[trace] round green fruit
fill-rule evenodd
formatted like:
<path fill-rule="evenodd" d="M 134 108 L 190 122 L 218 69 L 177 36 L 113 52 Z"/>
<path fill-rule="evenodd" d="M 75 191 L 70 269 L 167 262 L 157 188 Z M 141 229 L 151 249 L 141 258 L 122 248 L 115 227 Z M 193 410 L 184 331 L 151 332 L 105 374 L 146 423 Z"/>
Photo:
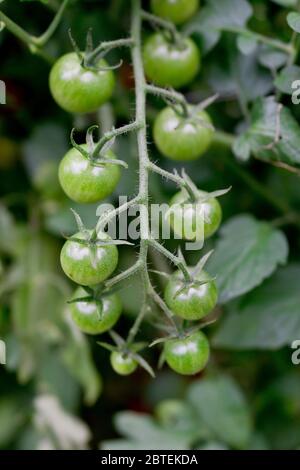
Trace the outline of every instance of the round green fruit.
<path fill-rule="evenodd" d="M 113 351 L 111 354 L 110 359 L 111 365 L 114 371 L 120 375 L 126 376 L 132 374 L 136 369 L 138 364 L 137 363 L 130 355 L 117 351 Z"/>
<path fill-rule="evenodd" d="M 100 283 L 107 279 L 113 272 L 116 268 L 118 263 L 118 250 L 115 245 L 95 246 L 82 244 L 70 238 L 63 246 L 60 258 L 62 269 L 69 278 L 80 285 L 88 286 L 92 286 Z M 88 238 L 84 232 L 79 232 L 74 235 L 74 238 L 85 240 Z M 106 240 L 111 238 L 105 233 L 98 234 L 101 239 Z"/>
<path fill-rule="evenodd" d="M 197 112 L 194 118 L 184 117 L 180 115 L 171 107 L 167 107 L 160 112 L 156 118 L 154 125 L 154 141 L 160 152 L 165 156 L 173 160 L 180 161 L 190 161 L 195 160 L 204 154 L 211 145 L 213 136 L 213 129 L 204 125 L 213 125 L 208 114 L 204 111 Z M 201 122 L 203 120 L 204 126 Z"/>
<path fill-rule="evenodd" d="M 151 0 L 151 9 L 155 15 L 161 17 L 178 25 L 183 23 L 192 17 L 195 13 L 199 7 L 199 0 Z"/>
<path fill-rule="evenodd" d="M 191 202 L 187 201 L 187 194 L 185 190 L 181 190 L 173 196 L 170 202 L 170 208 L 167 214 L 167 218 L 175 234 L 178 238 L 193 241 L 203 241 L 213 235 L 218 229 L 221 223 L 222 217 L 222 209 L 217 199 L 212 197 L 202 202 L 200 198 L 208 194 L 206 192 L 198 190 L 199 196 L 200 197 L 199 201 Z"/>
<path fill-rule="evenodd" d="M 109 163 L 101 165 L 97 162 L 97 166 L 92 164 L 89 159 L 82 155 L 76 148 L 71 148 L 66 154 L 61 161 L 59 167 L 59 181 L 65 193 L 73 200 L 79 203 L 93 203 L 101 200 L 113 193 L 120 179 L 120 169 L 118 165 Z M 109 149 L 103 159 L 105 163 L 105 158 L 114 159 L 116 158 L 115 154 Z M 81 146 L 83 150 L 87 150 L 87 144 Z"/>
<path fill-rule="evenodd" d="M 215 283 L 206 272 L 202 270 L 194 279 L 198 281 L 209 281 L 201 285 L 197 285 L 192 282 L 185 287 L 183 275 L 181 271 L 176 271 L 171 277 L 166 286 L 164 294 L 166 303 L 171 310 L 178 316 L 187 320 L 200 320 L 211 312 L 217 303 L 218 295 L 217 287 Z"/>
<path fill-rule="evenodd" d="M 102 59 L 97 63 L 97 67 L 104 67 L 98 71 L 83 67 L 79 58 L 75 52 L 64 55 L 57 60 L 51 69 L 49 81 L 50 89 L 52 96 L 59 106 L 70 113 L 88 113 L 96 111 L 102 104 L 109 100 L 112 95 L 115 84 L 114 73 L 110 70 L 104 70 L 109 65 Z"/>
<path fill-rule="evenodd" d="M 71 315 L 74 322 L 81 331 L 88 334 L 100 334 L 111 329 L 117 322 L 121 314 L 122 308 L 120 297 L 116 294 L 111 294 L 113 295 L 103 297 L 101 300 L 101 304 L 97 305 L 95 301 L 79 301 L 70 304 Z M 88 296 L 84 289 L 80 287 L 76 291 L 74 295 L 74 299 Z"/>
<path fill-rule="evenodd" d="M 186 403 L 180 400 L 176 399 L 167 399 L 160 402 L 155 408 L 155 415 L 161 425 L 168 429 L 172 429 L 181 432 L 186 432 L 190 430 L 193 425 L 194 419 L 193 413 L 193 409 Z"/>
<path fill-rule="evenodd" d="M 190 83 L 196 76 L 200 68 L 200 53 L 194 41 L 189 38 L 182 39 L 182 45 L 178 45 L 171 42 L 161 33 L 153 33 L 146 41 L 143 50 L 143 58 L 146 76 L 151 81 L 157 85 L 163 87 L 167 87 L 180 88 Z"/>
<path fill-rule="evenodd" d="M 172 370 L 182 375 L 193 375 L 198 373 L 203 370 L 207 363 L 209 358 L 209 351 L 210 353 L 209 343 L 205 335 L 200 331 L 199 331 L 183 339 L 172 339 L 166 342 L 164 346 L 164 356 L 167 363 Z"/>

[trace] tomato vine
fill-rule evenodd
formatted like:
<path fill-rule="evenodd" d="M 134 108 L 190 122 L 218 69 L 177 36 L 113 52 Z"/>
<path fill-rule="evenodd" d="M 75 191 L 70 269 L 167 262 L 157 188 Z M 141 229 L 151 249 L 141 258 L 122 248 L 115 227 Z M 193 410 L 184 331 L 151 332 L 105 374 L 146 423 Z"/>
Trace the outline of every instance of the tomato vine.
<path fill-rule="evenodd" d="M 208 258 L 204 256 L 194 268 L 188 267 L 181 253 L 175 254 L 151 236 L 149 216 L 149 178 L 154 173 L 175 183 L 180 189 L 172 200 L 168 218 L 174 233 L 182 239 L 198 241 L 198 234 L 193 232 L 195 221 L 203 222 L 203 233 L 199 239 L 208 238 L 216 232 L 221 224 L 222 212 L 217 198 L 225 194 L 228 189 L 208 193 L 199 190 L 183 170 L 181 174 L 165 170 L 152 161 L 148 153 L 146 108 L 148 95 L 159 97 L 168 104 L 157 117 L 154 126 L 154 141 L 162 154 L 173 160 L 185 161 L 198 159 L 209 147 L 214 140 L 234 149 L 236 153 L 240 153 L 241 139 L 222 132 L 216 132 L 206 109 L 218 96 L 214 96 L 193 107 L 177 89 L 192 81 L 201 66 L 200 52 L 193 40 L 182 35 L 173 23 L 165 19 L 165 9 L 160 17 L 142 10 L 141 0 L 131 0 L 131 24 L 129 37 L 100 43 L 94 49 L 91 36 L 87 33 L 86 50 L 82 52 L 71 36 L 74 51 L 55 61 L 50 74 L 50 90 L 56 102 L 65 110 L 72 113 L 88 113 L 96 111 L 109 100 L 114 91 L 114 68 L 105 61 L 105 56 L 115 48 L 126 47 L 130 48 L 135 86 L 135 116 L 133 121 L 121 127 L 106 130 L 97 142 L 94 138 L 95 125 L 86 130 L 86 144 L 78 144 L 75 139 L 75 129 L 71 133 L 72 148 L 62 159 L 59 169 L 59 179 L 66 194 L 78 203 L 97 202 L 112 194 L 118 184 L 121 167 L 127 165 L 115 155 L 111 148 L 117 137 L 133 131 L 136 136 L 139 162 L 137 195 L 122 205 L 100 216 L 93 230 L 86 229 L 79 216 L 75 213 L 78 232 L 65 242 L 61 254 L 61 265 L 67 276 L 81 286 L 75 297 L 70 301 L 73 320 L 84 332 L 97 334 L 109 330 L 114 344 L 100 343 L 111 352 L 111 362 L 114 369 L 122 375 L 133 373 L 138 363 L 153 376 L 153 370 L 140 354 L 142 347 L 135 339 L 149 310 L 149 298 L 161 309 L 172 328 L 164 338 L 155 339 L 154 343 L 164 343 L 163 356 L 170 367 L 180 373 L 197 373 L 205 366 L 209 355 L 209 347 L 205 336 L 199 330 L 207 324 L 203 318 L 212 312 L 216 305 L 218 296 L 215 281 L 203 269 Z M 135 263 L 123 272 L 111 277 L 118 264 L 118 246 L 127 242 L 112 240 L 104 233 L 109 222 L 134 206 L 139 208 L 140 240 L 138 257 Z M 112 329 L 120 314 L 118 291 L 131 276 L 140 274 L 143 290 L 143 299 L 140 311 L 124 340 Z M 64 0 L 46 31 L 39 36 L 32 36 L 0 11 L 0 19 L 11 32 L 28 45 L 31 51 L 53 63 L 43 48 L 54 33 L 69 2 Z M 164 297 L 155 290 L 148 268 L 149 247 L 158 252 L 178 269 L 167 284 Z M 299 45 L 294 35 L 289 43 L 261 35 L 246 28 L 225 26 L 223 30 L 271 47 L 288 54 L 291 66 L 297 57 Z M 248 185 L 282 213 L 288 213 L 288 219 L 299 226 L 299 219 L 288 206 L 230 160 L 230 164 Z M 276 108 L 276 123 L 274 140 L 259 148 L 254 157 L 298 174 L 299 170 L 285 162 L 278 162 L 261 155 L 262 150 L 271 150 L 280 142 L 280 116 L 284 105 L 278 104 Z M 159 29 L 143 43 L 142 38 L 142 22 L 147 22 Z M 179 346 L 188 352 L 182 361 L 174 358 L 174 352 Z M 190 343 L 203 352 L 195 358 L 188 353 Z M 188 220 L 188 233 L 184 232 L 180 224 L 183 218 Z M 241 108 L 249 121 L 248 110 L 241 101 Z M 158 3 L 153 1 L 154 11 L 160 11 Z M 185 212 L 184 205 L 188 201 L 190 210 Z M 84 318 L 84 312 L 89 312 L 90 318 Z M 198 324 L 185 322 L 202 320 Z M 205 209 L 205 214 L 199 211 L 200 206 Z"/>

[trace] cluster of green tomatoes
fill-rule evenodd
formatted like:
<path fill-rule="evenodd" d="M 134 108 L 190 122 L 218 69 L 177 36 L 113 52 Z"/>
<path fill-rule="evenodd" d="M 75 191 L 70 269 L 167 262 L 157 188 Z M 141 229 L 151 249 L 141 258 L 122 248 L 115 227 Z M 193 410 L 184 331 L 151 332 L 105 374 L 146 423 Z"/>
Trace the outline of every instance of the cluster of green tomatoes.
<path fill-rule="evenodd" d="M 118 249 L 106 233 L 87 229 L 79 222 L 79 231 L 65 242 L 61 252 L 61 266 L 66 275 L 79 285 L 70 304 L 71 315 L 76 325 L 84 332 L 90 334 L 100 334 L 112 329 L 121 315 L 122 307 L 118 293 L 105 289 L 105 283 L 118 266 Z M 63 56 L 54 64 L 50 76 L 50 88 L 55 101 L 65 110 L 72 113 L 90 113 L 95 111 L 112 96 L 115 84 L 114 74 L 103 57 L 88 67 L 84 62 L 84 54 L 77 51 Z M 63 158 L 59 167 L 59 180 L 66 194 L 73 200 L 79 203 L 98 202 L 112 194 L 120 178 L 120 162 L 110 148 L 103 147 L 99 152 L 95 151 L 96 145 L 90 137 L 86 144 L 74 146 Z M 170 159 L 184 161 L 197 159 L 207 150 L 212 140 L 213 130 L 209 116 L 204 110 L 194 106 L 181 107 L 169 105 L 159 113 L 154 124 L 154 140 L 161 153 Z M 143 49 L 143 57 L 145 73 L 149 81 L 161 87 L 180 88 L 193 80 L 200 68 L 200 54 L 195 44 L 190 38 L 173 39 L 165 32 L 156 32 L 146 39 Z M 164 294 L 165 303 L 172 312 L 184 321 L 200 321 L 213 310 L 217 301 L 217 287 L 201 265 L 200 269 L 188 268 L 192 280 L 188 283 L 179 269 L 168 280 Z M 205 193 L 193 186 L 191 192 L 181 189 L 170 202 L 169 221 L 174 231 L 181 239 L 197 240 L 198 234 L 192 230 L 197 217 L 202 219 L 204 230 L 204 238 L 210 237 L 218 228 L 221 222 L 221 207 L 214 194 Z M 205 335 L 196 328 L 190 328 L 189 332 L 169 338 L 164 343 L 164 357 L 171 369 L 182 374 L 195 374 L 203 369 L 209 359 L 209 344 Z M 179 24 L 192 16 L 198 7 L 198 0 L 152 0 L 152 9 L 155 14 Z M 132 373 L 138 364 L 133 353 L 118 347 L 111 350 L 111 364 L 116 372 L 123 375 Z M 188 227 L 188 236 L 182 228 Z"/>

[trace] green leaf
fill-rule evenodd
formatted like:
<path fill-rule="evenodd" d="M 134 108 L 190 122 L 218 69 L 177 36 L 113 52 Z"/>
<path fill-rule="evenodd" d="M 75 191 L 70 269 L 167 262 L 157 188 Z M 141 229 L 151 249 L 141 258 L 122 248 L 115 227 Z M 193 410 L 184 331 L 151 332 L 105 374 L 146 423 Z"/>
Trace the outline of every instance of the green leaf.
<path fill-rule="evenodd" d="M 293 92 L 292 83 L 297 80 L 300 80 L 300 67 L 298 66 L 292 65 L 282 69 L 276 78 L 274 82 L 275 86 L 283 93 L 290 95 L 292 95 Z"/>
<path fill-rule="evenodd" d="M 196 382 L 189 387 L 188 398 L 202 419 L 213 432 L 217 439 L 235 448 L 244 449 L 251 435 L 251 420 L 248 407 L 242 392 L 234 381 L 229 377 L 221 375 Z"/>
<path fill-rule="evenodd" d="M 270 0 L 277 4 L 284 7 L 288 8 L 293 7 L 297 5 L 298 0 Z"/>
<path fill-rule="evenodd" d="M 0 420 L 1 424 L 0 431 L 0 445 L 2 449 L 6 448 L 10 444 L 12 439 L 16 436 L 22 426 L 28 418 L 25 403 L 19 400 L 17 396 L 13 396 L 9 397 L 3 396 L 0 401 Z"/>
<path fill-rule="evenodd" d="M 61 333 L 59 327 L 62 321 L 62 313 L 64 304 L 69 294 L 69 287 L 66 281 L 59 273 L 57 261 L 59 257 L 59 245 L 51 238 L 39 232 L 28 235 L 23 247 L 23 251 L 18 261 L 22 276 L 20 277 L 18 288 L 13 292 L 12 301 L 12 316 L 15 334 L 21 344 L 21 352 L 17 366 L 20 380 L 25 381 L 32 377 L 42 360 L 41 351 L 46 349 L 48 344 L 59 340 Z"/>
<path fill-rule="evenodd" d="M 246 34 L 239 34 L 237 38 L 237 45 L 239 50 L 245 55 L 247 55 L 254 52 L 257 46 L 257 42 L 255 38 Z"/>
<path fill-rule="evenodd" d="M 34 186 L 44 194 L 54 195 L 61 194 L 61 189 L 58 180 L 58 173 L 57 171 L 59 162 L 68 149 L 68 145 L 64 128 L 52 122 L 48 122 L 37 126 L 23 146 L 25 165 L 30 178 Z"/>
<path fill-rule="evenodd" d="M 11 214 L 5 206 L 0 205 L 0 231 L 1 235 L 0 240 L 0 252 L 11 255 L 15 254 L 17 246 L 17 231 L 15 222 Z"/>
<path fill-rule="evenodd" d="M 253 53 L 246 55 L 241 54 L 237 51 L 232 51 L 228 58 L 227 62 L 225 66 L 219 61 L 212 64 L 208 70 L 208 74 L 209 82 L 214 92 L 221 95 L 238 96 L 241 101 L 250 102 L 269 93 L 273 88 L 273 81 L 269 72 L 260 66 L 258 62 L 258 53 Z"/>
<path fill-rule="evenodd" d="M 56 396 L 49 394 L 40 394 L 35 397 L 34 402 L 34 412 L 35 410 L 34 423 L 36 428 L 44 439 L 46 447 L 55 450 L 63 449 L 67 450 L 86 449 L 91 438 L 91 433 L 87 425 L 77 417 L 69 413 L 62 405 Z"/>
<path fill-rule="evenodd" d="M 287 63 L 289 57 L 287 53 L 280 51 L 275 50 L 275 49 L 265 45 L 262 45 L 259 51 L 258 58 L 260 64 L 272 70 L 275 70 L 283 66 Z"/>
<path fill-rule="evenodd" d="M 88 342 L 86 338 L 70 321 L 68 326 L 70 335 L 69 340 L 62 353 L 62 357 L 65 364 L 73 377 L 75 377 L 84 389 L 84 399 L 86 404 L 90 405 L 94 403 L 100 395 L 102 388 L 102 380 L 94 364 Z"/>
<path fill-rule="evenodd" d="M 300 128 L 296 120 L 289 109 L 277 103 L 274 97 L 272 96 L 266 98 L 258 99 L 253 108 L 251 115 L 251 123 L 249 129 L 243 134 L 246 136 L 251 148 L 251 153 L 258 157 L 267 161 L 281 161 L 293 165 L 300 164 Z"/>
<path fill-rule="evenodd" d="M 245 297 L 236 305 L 232 306 L 230 312 L 221 324 L 214 338 L 214 344 L 219 347 L 231 349 L 277 349 L 285 345 L 289 345 L 296 338 L 300 338 L 300 302 L 299 289 L 300 265 L 291 265 L 279 271 L 270 279 L 261 286 Z"/>
<path fill-rule="evenodd" d="M 165 430 L 158 426 L 151 416 L 144 414 L 126 411 L 118 413 L 115 417 L 115 425 L 118 432 L 122 435 L 129 438 L 129 441 L 125 441 L 127 445 L 134 445 L 134 449 L 142 448 L 145 450 L 185 450 L 189 448 L 191 437 L 192 436 L 188 433 L 184 436 L 180 433 L 173 432 L 169 430 Z M 112 444 L 109 440 L 102 448 L 108 449 L 112 449 Z M 119 444 L 122 446 L 123 439 Z M 121 447 L 124 449 L 128 447 Z"/>
<path fill-rule="evenodd" d="M 287 16 L 287 22 L 291 29 L 293 29 L 295 32 L 300 33 L 300 13 L 296 12 L 290 12 Z"/>
<path fill-rule="evenodd" d="M 70 208 L 71 211 L 75 219 L 77 226 L 79 232 L 85 232 L 87 236 L 89 233 L 87 229 L 86 229 L 80 216 L 73 208 Z"/>
<path fill-rule="evenodd" d="M 46 228 L 52 233 L 56 235 L 70 235 L 74 234 L 77 230 L 76 222 L 70 210 L 70 206 L 72 203 L 72 208 L 76 211 L 85 222 L 85 226 L 92 228 L 95 224 L 95 216 L 99 203 L 93 204 L 85 204 L 84 206 L 73 202 L 73 201 L 68 200 L 65 204 L 57 207 L 56 211 L 47 215 L 45 220 Z"/>
<path fill-rule="evenodd" d="M 132 353 L 131 354 L 132 356 L 143 369 L 147 371 L 149 375 L 153 378 L 155 377 L 155 374 L 152 368 L 149 364 L 140 354 Z"/>
<path fill-rule="evenodd" d="M 249 19 L 252 15 L 252 6 L 245 0 L 221 0 L 209 0 L 206 6 L 201 9 L 198 14 L 194 15 L 193 19 L 189 22 L 185 28 L 185 32 L 189 34 L 198 33 L 204 38 L 205 48 L 206 51 L 211 49 L 216 45 L 220 38 L 220 34 L 223 29 L 230 28 L 239 28 L 244 27 Z"/>
<path fill-rule="evenodd" d="M 199 447 L 198 448 L 197 450 L 206 450 L 210 451 L 221 450 L 221 451 L 228 450 L 228 449 L 224 444 L 217 442 L 214 441 L 210 441 L 206 443 Z"/>
<path fill-rule="evenodd" d="M 251 437 L 250 441 L 248 445 L 247 450 L 270 450 L 269 445 L 265 437 L 261 434 L 257 432 L 251 436 Z"/>
<path fill-rule="evenodd" d="M 235 139 L 232 150 L 237 158 L 242 161 L 248 161 L 251 155 L 251 149 L 250 144 L 248 141 L 248 136 L 244 134 Z"/>
<path fill-rule="evenodd" d="M 221 238 L 217 245 L 214 255 L 210 261 L 208 267 L 208 271 L 212 274 L 217 276 L 217 283 L 220 293 L 220 301 L 224 303 L 251 290 L 272 274 L 278 265 L 286 262 L 288 254 L 288 245 L 284 234 L 280 231 L 275 229 L 268 223 L 258 221 L 249 215 L 242 215 L 233 218 L 224 226 L 221 232 Z"/>

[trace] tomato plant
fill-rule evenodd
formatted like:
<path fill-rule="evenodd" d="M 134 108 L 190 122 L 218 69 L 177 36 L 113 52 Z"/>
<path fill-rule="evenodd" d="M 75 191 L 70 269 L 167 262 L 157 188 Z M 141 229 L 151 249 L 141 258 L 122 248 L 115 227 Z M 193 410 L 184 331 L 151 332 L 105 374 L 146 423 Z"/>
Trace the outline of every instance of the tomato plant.
<path fill-rule="evenodd" d="M 204 449 L 298 448 L 299 401 L 298 397 L 299 326 L 299 183 L 300 167 L 299 86 L 300 18 L 297 0 L 204 0 L 175 0 L 82 2 L 78 1 L 1 1 L 0 6 L 2 77 L 0 81 L 1 176 L 0 239 L 0 355 L 7 344 L 7 370 L 1 367 L 0 424 L 5 431 L 0 437 L 0 447 L 87 448 L 98 434 L 108 447 L 111 427 L 97 428 L 108 416 L 101 403 L 112 413 L 124 407 L 131 410 L 117 416 L 117 430 L 126 437 L 117 443 L 124 449 L 138 447 Z M 10 82 L 22 90 L 22 109 L 11 106 Z M 95 404 L 102 389 L 101 373 L 104 379 L 103 398 L 90 413 L 85 406 Z M 84 408 L 81 419 L 73 426 L 63 425 Z M 39 36 L 28 32 L 37 30 L 53 16 L 51 23 Z M 62 424 L 58 429 L 47 410 L 51 409 Z M 131 411 L 147 411 L 147 416 L 138 416 Z M 185 376 L 201 373 L 196 381 Z M 129 433 L 140 428 L 139 437 Z M 138 369 L 133 381 L 128 376 Z M 91 437 L 87 425 L 94 429 Z"/>

